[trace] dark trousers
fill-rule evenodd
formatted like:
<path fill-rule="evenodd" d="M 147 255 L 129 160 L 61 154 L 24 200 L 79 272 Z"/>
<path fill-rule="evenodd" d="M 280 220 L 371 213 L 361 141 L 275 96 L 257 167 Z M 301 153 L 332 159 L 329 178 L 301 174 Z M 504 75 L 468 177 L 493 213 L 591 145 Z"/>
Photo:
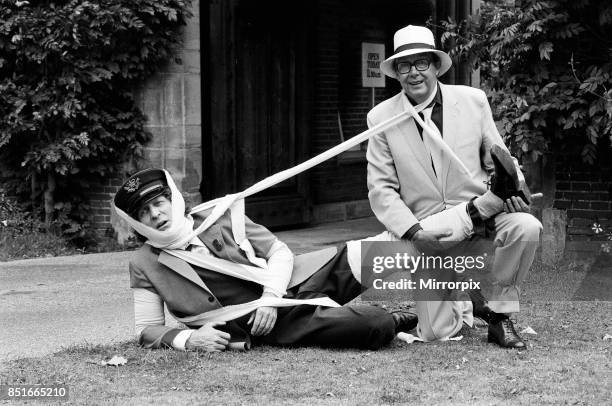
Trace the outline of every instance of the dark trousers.
<path fill-rule="evenodd" d="M 271 333 L 265 336 L 253 337 L 255 343 L 264 343 L 269 345 L 292 346 L 318 346 L 323 347 L 377 349 L 390 342 L 395 337 L 395 324 L 392 316 L 384 309 L 370 305 L 348 305 L 336 308 L 307 305 L 278 308 L 278 318 L 275 326 Z M 291 289 L 285 297 L 299 299 L 306 299 L 327 296 L 343 306 L 361 293 L 361 286 L 351 273 L 346 254 L 346 245 L 343 245 L 336 256 L 326 265 L 301 284 Z"/>

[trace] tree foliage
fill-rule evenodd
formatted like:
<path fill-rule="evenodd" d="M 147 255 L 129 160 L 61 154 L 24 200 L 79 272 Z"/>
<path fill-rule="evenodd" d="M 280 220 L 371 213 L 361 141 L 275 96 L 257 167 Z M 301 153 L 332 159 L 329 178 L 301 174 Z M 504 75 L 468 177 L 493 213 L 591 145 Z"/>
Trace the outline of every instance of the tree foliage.
<path fill-rule="evenodd" d="M 450 53 L 470 63 L 473 68 L 480 68 L 481 83 L 491 98 L 492 107 L 502 135 L 519 156 L 529 156 L 534 160 L 554 145 L 577 146 L 582 149 L 582 158 L 592 164 L 597 156 L 597 146 L 607 144 L 612 137 L 612 2 L 592 0 L 490 0 L 482 2 L 479 14 L 459 23 L 452 20 L 442 22 L 443 29 L 442 42 L 450 47 Z"/>
<path fill-rule="evenodd" d="M 41 204 L 44 195 L 47 214 L 74 215 L 78 208 L 83 209 L 81 196 L 89 185 L 116 172 L 126 159 L 139 155 L 143 144 L 150 138 L 143 128 L 145 117 L 135 104 L 133 91 L 165 63 L 171 60 L 180 41 L 180 29 L 190 15 L 190 0 L 7 1 L 0 0 L 0 135 L 0 161 L 3 181 L 12 193 L 28 194 L 35 206 Z"/>

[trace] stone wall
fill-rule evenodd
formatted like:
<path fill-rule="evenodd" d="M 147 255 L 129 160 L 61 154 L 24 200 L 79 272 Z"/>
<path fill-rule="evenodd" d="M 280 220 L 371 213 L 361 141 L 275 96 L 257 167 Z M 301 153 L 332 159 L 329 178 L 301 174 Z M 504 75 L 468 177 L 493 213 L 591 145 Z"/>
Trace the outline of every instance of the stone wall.
<path fill-rule="evenodd" d="M 147 118 L 146 130 L 152 134 L 152 140 L 144 149 L 145 160 L 137 164 L 137 168 L 132 167 L 126 168 L 126 172 L 152 166 L 165 168 L 169 170 L 177 184 L 192 205 L 200 201 L 199 188 L 202 169 L 201 133 L 202 129 L 200 68 L 200 34 L 199 1 L 195 0 L 193 4 L 193 16 L 183 31 L 183 47 L 178 56 L 181 63 L 172 62 L 162 68 L 159 73 L 150 79 L 135 95 L 139 106 Z M 99 233 L 110 232 L 110 224 L 115 221 L 110 204 L 112 197 L 122 183 L 121 179 L 105 179 L 98 185 L 92 185 L 91 202 L 93 217 L 93 226 Z"/>
<path fill-rule="evenodd" d="M 153 134 L 153 140 L 145 149 L 145 166 L 158 166 L 166 168 L 171 172 L 176 183 L 186 196 L 199 199 L 199 184 L 202 173 L 202 155 L 201 142 L 202 122 L 201 101 L 200 34 L 199 1 L 193 1 L 193 15 L 183 33 L 183 48 L 178 56 L 182 63 L 171 63 L 157 75 L 149 80 L 139 94 L 140 106 L 147 117 L 146 129 Z"/>

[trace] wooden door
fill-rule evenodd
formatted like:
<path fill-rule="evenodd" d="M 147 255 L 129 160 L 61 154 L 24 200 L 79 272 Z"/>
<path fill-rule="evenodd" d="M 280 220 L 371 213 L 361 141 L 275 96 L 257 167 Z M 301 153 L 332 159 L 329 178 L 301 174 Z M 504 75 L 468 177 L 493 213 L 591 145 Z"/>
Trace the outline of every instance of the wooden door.
<path fill-rule="evenodd" d="M 309 62 L 309 31 L 303 15 L 298 21 L 286 1 L 234 1 L 210 1 L 210 54 L 208 60 L 210 87 L 210 153 L 205 171 L 215 173 L 208 186 L 209 198 L 243 190 L 270 175 L 295 165 L 305 160 L 309 137 L 311 81 Z M 249 216 L 267 226 L 284 226 L 308 222 L 307 174 L 288 180 L 247 199 L 246 211 Z M 285 13 L 287 18 L 278 18 Z"/>

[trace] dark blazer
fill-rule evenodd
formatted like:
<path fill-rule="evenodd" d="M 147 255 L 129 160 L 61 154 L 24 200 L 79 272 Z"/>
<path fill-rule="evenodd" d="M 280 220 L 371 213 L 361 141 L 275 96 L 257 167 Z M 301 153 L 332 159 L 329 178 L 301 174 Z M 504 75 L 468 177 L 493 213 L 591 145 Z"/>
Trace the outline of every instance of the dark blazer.
<path fill-rule="evenodd" d="M 228 305 L 243 303 L 260 298 L 263 288 L 258 284 L 223 275 L 213 271 L 194 266 L 163 251 L 144 244 L 135 254 L 129 265 L 131 288 L 145 288 L 160 296 L 170 312 L 180 317 L 192 316 Z M 233 239 L 229 212 L 226 212 L 208 229 L 198 236 L 214 256 L 238 263 L 249 264 L 247 258 Z M 326 264 L 336 253 L 335 248 L 295 257 L 291 282 L 289 286 L 294 286 L 302 282 Z M 246 234 L 257 256 L 265 259 L 276 238 L 270 231 L 246 218 L 245 223 Z M 145 327 L 140 337 L 140 343 L 147 348 L 157 348 L 171 345 L 174 338 L 182 330 L 160 325 Z M 193 215 L 197 225 L 207 217 L 205 213 Z"/>

